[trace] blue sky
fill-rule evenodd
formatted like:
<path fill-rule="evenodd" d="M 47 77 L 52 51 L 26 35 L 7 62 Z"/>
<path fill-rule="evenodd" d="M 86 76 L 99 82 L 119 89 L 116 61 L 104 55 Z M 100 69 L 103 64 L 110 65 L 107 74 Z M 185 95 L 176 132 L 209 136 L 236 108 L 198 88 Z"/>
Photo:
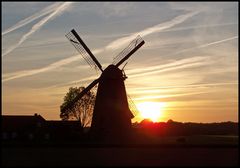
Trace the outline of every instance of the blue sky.
<path fill-rule="evenodd" d="M 165 116 L 162 120 L 173 119 L 179 121 L 210 122 L 231 120 L 237 122 L 238 108 L 238 77 L 238 2 L 2 2 L 2 86 L 3 114 L 31 115 L 36 112 L 48 119 L 59 119 L 59 108 L 67 91 L 70 86 L 85 86 L 101 74 L 92 69 L 88 65 L 66 38 L 65 34 L 74 28 L 93 52 L 105 69 L 112 62 L 114 57 L 126 47 L 131 40 L 139 34 L 145 41 L 145 45 L 131 57 L 125 69 L 128 78 L 125 82 L 128 93 L 135 102 L 149 101 L 166 102 Z"/>

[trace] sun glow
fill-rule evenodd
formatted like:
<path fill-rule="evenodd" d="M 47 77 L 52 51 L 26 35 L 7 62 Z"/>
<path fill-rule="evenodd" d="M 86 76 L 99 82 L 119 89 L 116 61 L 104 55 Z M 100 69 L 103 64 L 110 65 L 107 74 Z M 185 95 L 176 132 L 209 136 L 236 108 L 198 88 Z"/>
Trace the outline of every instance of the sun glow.
<path fill-rule="evenodd" d="M 165 108 L 165 103 L 161 102 L 141 102 L 143 103 L 139 103 L 136 105 L 140 113 L 141 118 L 145 119 L 149 119 L 153 121 L 154 122 L 160 121 L 163 116 L 164 106 Z"/>

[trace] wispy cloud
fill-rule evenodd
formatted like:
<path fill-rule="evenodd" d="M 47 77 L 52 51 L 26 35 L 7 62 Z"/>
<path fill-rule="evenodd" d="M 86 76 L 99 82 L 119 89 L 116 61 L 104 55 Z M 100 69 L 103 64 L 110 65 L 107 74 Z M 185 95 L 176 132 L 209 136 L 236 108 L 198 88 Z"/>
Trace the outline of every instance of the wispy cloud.
<path fill-rule="evenodd" d="M 74 7 L 67 14 L 48 21 L 42 27 L 32 34 L 10 54 L 4 57 L 2 80 L 4 86 L 3 99 L 3 114 L 20 114 L 31 115 L 33 111 L 38 111 L 48 119 L 59 119 L 59 106 L 62 102 L 65 94 L 70 86 L 77 86 L 86 85 L 99 76 L 91 70 L 88 64 L 84 64 L 81 56 L 68 51 L 68 41 L 58 34 L 64 32 L 64 28 L 78 25 L 78 29 L 86 33 L 82 38 L 89 41 L 91 46 L 96 46 L 91 51 L 99 57 L 101 64 L 111 62 L 111 55 L 122 49 L 138 34 L 142 36 L 146 43 L 140 50 L 137 57 L 132 58 L 131 65 L 124 70 L 129 77 L 125 82 L 127 92 L 137 104 L 142 101 L 166 102 L 166 107 L 163 112 L 166 120 L 170 118 L 179 121 L 213 122 L 218 121 L 237 121 L 238 101 L 237 87 L 238 83 L 237 72 L 238 35 L 237 31 L 238 25 L 237 17 L 238 9 L 236 3 L 173 3 L 166 2 L 162 3 L 133 3 L 131 7 L 127 2 L 123 7 L 121 3 L 117 4 L 108 4 L 105 8 L 102 3 L 74 3 Z M 61 1 L 50 13 L 51 8 L 44 14 L 45 3 L 37 4 L 38 10 L 35 16 L 31 14 L 26 17 L 25 13 L 21 8 L 31 4 L 25 3 L 4 3 L 4 23 L 2 32 L 5 43 L 1 52 L 18 43 L 22 36 L 31 31 L 32 26 L 51 15 L 65 1 Z M 57 25 L 52 23 L 59 19 L 58 28 L 53 30 L 56 32 L 44 32 L 44 39 L 35 41 L 33 37 L 37 34 L 42 37 L 43 29 L 53 28 Z M 66 52 L 70 53 L 59 59 L 48 55 L 63 56 Z M 6 28 L 16 18 L 22 18 L 27 20 L 18 20 Z M 20 57 L 7 57 L 13 54 L 19 54 Z M 118 31 L 113 28 L 120 28 L 119 34 L 114 34 Z M 32 7 L 36 8 L 36 2 L 32 2 Z M 61 78 L 55 78 L 56 74 L 61 74 Z M 30 80 L 39 76 L 40 80 Z M 75 22 L 77 16 L 80 22 Z M 55 1 L 47 4 L 54 5 Z M 50 60 L 38 59 L 43 57 Z M 13 40 L 10 36 L 16 36 Z M 99 11 L 103 11 L 102 16 Z M 135 120 L 141 121 L 141 118 Z M 98 45 L 100 43 L 105 45 Z"/>
<path fill-rule="evenodd" d="M 218 44 L 233 40 L 238 38 L 238 36 L 235 36 L 231 37 L 224 39 L 208 43 L 207 43 L 193 47 L 184 49 L 174 53 L 167 55 L 165 56 L 172 56 L 177 55 L 184 52 L 190 51 L 195 49 L 202 48 Z"/>
<path fill-rule="evenodd" d="M 116 40 L 112 42 L 106 46 L 106 49 L 115 49 L 120 47 L 124 45 L 130 41 L 130 40 L 134 39 L 137 35 L 141 35 L 143 37 L 149 35 L 153 33 L 159 32 L 172 27 L 183 22 L 188 19 L 199 13 L 201 11 L 193 11 L 195 12 L 190 12 L 186 14 L 178 16 L 169 21 L 155 25 L 155 26 L 147 28 L 139 32 L 134 33 L 130 36 L 121 38 Z"/>
<path fill-rule="evenodd" d="M 135 95 L 133 97 L 137 98 L 141 98 L 144 94 L 145 99 L 146 97 L 147 96 L 156 96 L 156 98 L 166 98 L 171 95 L 190 93 L 193 91 L 199 90 L 200 91 L 208 91 L 214 89 L 214 87 L 216 91 L 216 87 L 220 88 L 224 88 L 228 86 L 233 85 L 231 86 L 239 84 L 236 82 L 228 82 L 224 83 L 203 83 L 197 84 L 179 85 L 174 86 L 158 87 L 142 87 L 138 88 L 134 87 L 130 89 L 129 87 L 128 91 L 129 89 L 128 93 L 131 95 Z"/>
<path fill-rule="evenodd" d="M 212 91 L 203 91 L 201 92 L 197 92 L 183 93 L 179 94 L 163 95 L 147 96 L 140 97 L 136 98 L 132 98 L 134 101 L 139 100 L 150 100 L 162 98 L 177 97 L 187 96 L 190 95 L 203 94 L 211 92 Z"/>
<path fill-rule="evenodd" d="M 58 8 L 61 3 L 57 2 L 49 6 L 34 14 L 20 21 L 14 25 L 7 29 L 2 32 L 2 36 L 7 34 L 26 25 L 29 23 L 30 23 L 35 20 L 43 16 L 52 12 Z"/>
<path fill-rule="evenodd" d="M 19 71 L 14 73 L 4 74 L 3 77 L 6 77 L 1 81 L 4 82 L 15 79 L 19 78 L 33 75 L 44 72 L 54 69 L 59 67 L 70 63 L 74 61 L 76 61 L 80 59 L 81 59 L 83 58 L 79 55 L 75 56 L 73 56 L 69 58 L 63 59 L 61 60 L 51 64 L 45 67 L 37 69 L 23 71 Z"/>
<path fill-rule="evenodd" d="M 222 91 L 222 89 L 232 85 L 238 86 L 238 82 L 236 81 L 237 82 L 233 82 L 213 83 L 201 83 L 197 84 L 181 85 L 162 87 L 150 87 L 134 88 L 130 89 L 129 94 L 132 95 L 134 101 L 145 101 L 150 100 L 171 98 L 178 97 L 182 97 L 194 95 L 205 94 L 213 93 L 215 92 L 216 94 L 221 91 Z"/>
<path fill-rule="evenodd" d="M 186 30 L 195 29 L 204 28 L 219 27 L 230 26 L 237 25 L 237 23 L 222 23 L 220 24 L 211 24 L 199 25 L 193 26 L 181 27 L 169 29 L 164 30 L 164 32 L 168 32 L 179 31 Z"/>
<path fill-rule="evenodd" d="M 49 87 L 45 87 L 44 89 L 59 88 L 63 88 L 75 85 L 76 85 L 80 84 L 78 83 L 89 82 L 89 83 L 96 79 L 98 78 L 95 76 L 91 76 L 89 77 L 83 78 L 79 80 L 71 81 L 66 83 L 55 85 Z"/>
<path fill-rule="evenodd" d="M 193 66 L 197 66 L 204 65 L 206 62 L 196 62 L 197 61 L 207 61 L 208 57 L 194 57 L 192 58 L 184 59 L 174 63 L 171 63 L 154 67 L 140 69 L 136 69 L 129 72 L 133 74 L 131 77 L 136 77 L 149 74 L 159 73 L 165 71 L 172 70 L 180 68 L 185 68 Z M 10 80 L 19 78 L 36 74 L 57 68 L 59 67 L 73 62 L 79 60 L 79 58 L 83 58 L 82 57 L 78 55 L 76 56 L 72 56 L 72 57 L 61 60 L 42 68 L 33 70 L 16 72 L 17 73 L 4 74 L 3 76 L 7 77 L 1 81 L 3 82 L 8 81 Z M 195 49 L 200 47 L 201 48 L 217 44 L 231 40 L 238 38 L 238 36 L 234 36 L 234 37 L 229 38 L 209 43 L 198 46 L 193 48 L 185 49 L 176 53 L 170 55 L 174 55 L 190 50 Z M 95 54 L 103 51 L 101 49 L 97 49 L 93 51 Z M 149 72 L 142 73 L 145 71 L 151 71 Z M 58 66 L 53 66 L 53 65 L 57 65 Z M 167 68 L 168 69 L 163 69 L 163 68 Z M 207 62 L 208 63 L 210 63 L 211 62 Z M 176 67 L 171 67 L 174 66 Z"/>
<path fill-rule="evenodd" d="M 59 15 L 66 9 L 67 9 L 72 2 L 66 2 L 62 4 L 55 9 L 54 12 L 53 12 L 44 18 L 34 25 L 28 33 L 24 34 L 18 42 L 18 43 L 12 46 L 7 49 L 6 50 L 2 55 L 3 56 L 7 55 L 8 54 L 13 51 L 13 50 L 19 46 L 26 40 L 34 33 L 38 30 L 46 23 L 51 19 L 52 19 L 58 15 Z"/>
<path fill-rule="evenodd" d="M 223 82 L 221 83 L 204 83 L 196 84 L 180 85 L 171 86 L 157 87 L 142 87 L 134 88 L 130 89 L 133 91 L 130 93 L 143 93 L 154 90 L 154 91 L 158 91 L 164 89 L 176 89 L 189 88 L 193 88 L 210 87 L 220 86 L 231 85 L 236 85 L 239 83 L 237 82 Z"/>
<path fill-rule="evenodd" d="M 137 68 L 128 71 L 128 76 L 131 78 L 133 78 L 151 74 L 154 74 L 168 71 L 173 70 L 177 70 L 186 68 L 199 66 L 202 65 L 206 65 L 206 62 L 210 63 L 208 57 L 202 57 L 198 56 L 200 57 L 195 57 L 178 60 L 173 62 L 162 65 L 149 67 L 147 68 Z M 69 82 L 62 84 L 55 85 L 48 88 L 64 87 L 73 85 L 85 82 L 90 82 L 95 79 L 96 79 L 96 76 L 94 75 L 82 79 Z"/>
<path fill-rule="evenodd" d="M 161 31 L 183 22 L 190 17 L 198 13 L 199 12 L 191 12 L 186 14 L 178 16 L 171 20 L 143 30 L 128 37 L 122 38 L 121 38 L 110 43 L 104 48 L 95 49 L 92 53 L 97 54 L 102 52 L 106 49 L 110 48 L 119 47 L 129 41 L 132 37 L 135 38 L 136 34 L 140 34 L 143 36 L 149 35 L 149 34 Z M 64 3 L 59 7 L 52 13 L 50 15 L 43 19 L 41 21 L 34 25 L 31 31 L 24 35 L 18 43 L 18 44 L 12 47 L 6 52 L 2 55 L 6 55 L 17 47 L 24 41 L 33 33 L 38 29 L 51 18 L 65 9 L 69 3 L 68 4 Z M 34 70 L 15 72 L 17 73 L 6 74 L 6 76 L 10 76 L 9 77 L 2 80 L 3 82 L 18 78 L 36 74 L 50 70 L 59 66 L 52 66 L 52 64 L 51 64 L 47 67 L 46 67 Z M 64 63 L 59 65 L 65 65 L 72 62 L 76 60 L 75 58 L 76 56 L 75 56 L 59 61 L 55 63 L 58 64 L 58 62 L 64 62 Z M 116 45 L 119 41 L 119 45 L 116 46 Z"/>
<path fill-rule="evenodd" d="M 221 43 L 235 39 L 239 38 L 237 37 L 239 36 L 236 36 L 232 37 L 225 39 L 213 42 L 205 44 L 198 46 L 198 48 L 202 48 L 213 45 Z"/>
<path fill-rule="evenodd" d="M 184 59 L 176 62 L 149 68 L 137 69 L 130 71 L 129 74 L 132 77 L 137 77 L 139 76 L 153 74 L 171 70 L 175 70 L 180 68 L 184 68 L 203 65 L 207 63 L 209 63 L 207 57 L 194 57 L 192 58 Z M 80 56 L 74 56 L 69 58 L 61 60 L 42 68 L 33 70 L 16 72 L 16 73 L 5 74 L 6 78 L 2 80 L 4 82 L 15 79 L 27 76 L 34 75 L 39 73 L 48 71 L 70 63 L 74 61 L 79 60 Z M 173 55 L 193 49 L 206 47 L 211 45 L 215 45 L 221 43 L 238 38 L 238 36 L 234 36 L 229 38 L 209 43 L 205 44 L 195 47 L 187 49 L 185 49 L 174 54 Z M 102 52 L 103 50 L 101 47 L 100 49 L 96 49 L 92 52 L 95 54 Z M 145 34 L 145 35 L 149 33 L 150 32 L 155 32 L 150 28 L 148 28 Z M 112 44 L 114 44 L 117 40 L 107 45 L 107 47 L 106 48 Z M 120 38 L 119 40 L 120 40 L 124 38 Z M 140 32 L 144 32 L 144 29 L 143 31 Z"/>
<path fill-rule="evenodd" d="M 140 68 L 132 70 L 129 71 L 129 75 L 131 78 L 136 77 L 142 76 L 159 73 L 168 71 L 172 70 L 176 70 L 186 68 L 199 66 L 209 64 L 211 63 L 209 57 L 197 56 L 199 57 L 194 57 L 183 59 L 162 65 L 155 66 L 147 68 Z"/>

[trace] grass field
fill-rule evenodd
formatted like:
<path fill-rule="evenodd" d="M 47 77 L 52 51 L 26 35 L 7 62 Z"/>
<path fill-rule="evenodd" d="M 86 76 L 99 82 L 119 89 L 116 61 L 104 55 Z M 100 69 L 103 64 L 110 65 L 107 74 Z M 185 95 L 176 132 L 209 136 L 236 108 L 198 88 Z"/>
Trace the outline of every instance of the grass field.
<path fill-rule="evenodd" d="M 158 137 L 150 137 L 149 141 L 152 143 L 157 144 L 177 144 L 196 145 L 238 145 L 239 140 L 238 137 L 239 136 L 220 135 L 195 135 L 191 136 L 176 136 Z"/>
<path fill-rule="evenodd" d="M 50 147 L 45 148 L 39 147 L 34 148 L 2 148 L 2 166 L 238 166 L 238 148 L 213 148 L 195 147 L 191 148 L 181 147 L 163 147 L 149 148 L 145 147 L 143 148 L 139 147 L 125 148 L 86 148 L 70 147 L 72 148 L 64 147 L 60 148 Z"/>
<path fill-rule="evenodd" d="M 151 143 L 151 145 L 147 144 L 124 145 L 120 146 L 114 145 L 87 145 L 87 146 L 76 144 L 64 144 L 40 146 L 36 145 L 25 146 L 25 147 L 17 145 L 13 146 L 9 145 L 3 146 L 2 151 L 2 166 L 238 166 L 238 136 L 226 136 L 198 135 L 200 136 L 163 137 L 160 139 L 156 139 L 156 137 L 152 137 L 152 139 L 148 139 Z"/>

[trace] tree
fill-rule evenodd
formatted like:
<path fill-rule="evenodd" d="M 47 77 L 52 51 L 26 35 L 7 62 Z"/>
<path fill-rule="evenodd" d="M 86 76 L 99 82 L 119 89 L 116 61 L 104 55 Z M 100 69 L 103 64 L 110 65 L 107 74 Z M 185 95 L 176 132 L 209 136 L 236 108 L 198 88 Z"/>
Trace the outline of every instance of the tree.
<path fill-rule="evenodd" d="M 90 126 L 92 119 L 94 105 L 96 96 L 95 92 L 91 91 L 87 92 L 81 99 L 77 101 L 71 109 L 67 109 L 66 111 L 61 110 L 79 94 L 86 88 L 82 87 L 78 87 L 80 88 L 74 87 L 70 87 L 64 98 L 64 101 L 60 107 L 60 118 L 63 120 L 77 120 L 81 122 L 81 126 L 83 127 Z"/>

